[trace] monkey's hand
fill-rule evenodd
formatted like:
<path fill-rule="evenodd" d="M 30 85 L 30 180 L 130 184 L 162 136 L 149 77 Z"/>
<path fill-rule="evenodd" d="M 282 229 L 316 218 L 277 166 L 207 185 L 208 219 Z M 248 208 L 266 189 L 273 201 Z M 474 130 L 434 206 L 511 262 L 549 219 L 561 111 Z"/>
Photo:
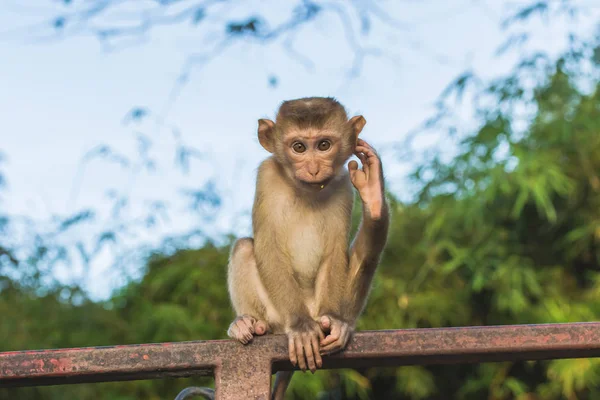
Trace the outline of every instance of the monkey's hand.
<path fill-rule="evenodd" d="M 366 142 L 362 139 L 358 139 L 355 154 L 361 161 L 362 165 L 362 169 L 358 169 L 358 163 L 352 160 L 348 165 L 351 180 L 353 184 L 358 191 L 364 206 L 370 218 L 377 220 L 381 218 L 383 212 L 384 202 L 384 182 L 383 178 L 382 165 L 379 157 L 375 150 Z"/>
<path fill-rule="evenodd" d="M 304 318 L 299 318 L 291 328 L 287 334 L 288 338 L 289 354 L 290 360 L 293 365 L 298 365 L 302 371 L 306 371 L 307 367 L 313 374 L 317 368 L 322 366 L 322 360 L 319 349 L 319 343 L 324 337 L 323 331 L 318 323 L 309 317 Z"/>
<path fill-rule="evenodd" d="M 343 350 L 347 345 L 351 336 L 355 329 L 348 323 L 339 319 L 334 318 L 327 315 L 321 317 L 319 322 L 322 329 L 327 335 L 320 343 L 321 347 L 320 351 L 321 355 L 328 355 Z"/>

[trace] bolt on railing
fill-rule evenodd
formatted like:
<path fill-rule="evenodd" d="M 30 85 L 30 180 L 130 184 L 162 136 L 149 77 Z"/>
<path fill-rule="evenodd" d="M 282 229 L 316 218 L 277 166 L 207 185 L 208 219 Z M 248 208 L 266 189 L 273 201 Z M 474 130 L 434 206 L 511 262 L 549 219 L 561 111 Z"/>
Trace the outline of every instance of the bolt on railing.
<path fill-rule="evenodd" d="M 145 379 L 154 378 L 214 375 L 216 400 L 269 399 L 272 372 L 294 369 L 288 359 L 287 340 L 282 334 L 255 338 L 250 345 L 245 346 L 230 340 L 201 341 L 44 350 L 22 351 L 0 353 L 0 387 L 34 386 Z M 359 332 L 355 334 L 345 351 L 323 358 L 324 369 L 364 367 L 459 363 L 600 357 L 600 322 L 583 323 L 416 329 Z"/>

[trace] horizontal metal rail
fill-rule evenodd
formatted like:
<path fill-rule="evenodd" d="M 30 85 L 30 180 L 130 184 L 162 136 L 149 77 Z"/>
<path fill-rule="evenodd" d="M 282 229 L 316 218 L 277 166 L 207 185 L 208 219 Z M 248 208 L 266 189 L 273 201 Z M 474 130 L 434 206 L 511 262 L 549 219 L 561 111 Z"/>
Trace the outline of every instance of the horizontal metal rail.
<path fill-rule="evenodd" d="M 250 345 L 245 346 L 230 340 L 202 341 L 26 351 L 0 353 L 0 388 L 7 387 L 49 385 L 207 375 L 214 375 L 217 400 L 257 399 L 268 400 L 271 386 L 271 374 L 277 371 L 294 369 L 288 359 L 287 340 L 282 334 L 255 338 Z M 341 368 L 483 362 L 596 357 L 600 357 L 600 322 L 584 323 L 498 326 L 368 331 L 355 334 L 346 350 L 341 353 L 324 358 L 323 368 Z"/>

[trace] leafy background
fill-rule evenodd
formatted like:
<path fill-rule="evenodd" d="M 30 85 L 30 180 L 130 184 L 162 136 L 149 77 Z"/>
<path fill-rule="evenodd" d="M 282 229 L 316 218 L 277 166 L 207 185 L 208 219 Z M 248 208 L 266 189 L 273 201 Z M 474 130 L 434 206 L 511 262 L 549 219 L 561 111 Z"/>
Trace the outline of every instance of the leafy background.
<path fill-rule="evenodd" d="M 542 53 L 522 56 L 509 74 L 487 80 L 465 71 L 439 97 L 435 115 L 424 124 L 420 132 L 443 131 L 456 145 L 455 153 L 435 152 L 423 156 L 409 177 L 416 194 L 410 201 L 401 201 L 389 192 L 393 217 L 389 241 L 376 277 L 368 306 L 359 323 L 359 329 L 416 328 L 589 321 L 600 320 L 600 96 L 599 75 L 600 51 L 598 37 L 570 37 L 568 49 L 556 58 Z M 144 267 L 106 300 L 93 300 L 80 285 L 60 283 L 53 275 L 54 264 L 81 250 L 74 242 L 62 239 L 68 230 L 92 217 L 93 209 L 57 219 L 49 229 L 0 211 L 0 350 L 11 350 L 223 338 L 232 316 L 226 289 L 225 267 L 234 232 L 224 240 L 205 240 L 200 246 L 190 246 L 189 236 L 172 238 L 157 248 L 143 249 Z M 287 397 L 291 399 L 335 398 L 342 399 L 392 398 L 405 399 L 596 399 L 600 394 L 600 360 L 581 359 L 443 366 L 321 371 L 314 375 L 296 373 Z M 179 390 L 192 384 L 213 385 L 207 379 L 163 380 L 0 390 L 0 399 L 172 399 Z M 534 15 L 577 14 L 570 2 L 539 2 L 523 5 L 506 23 L 526 20 Z M 270 36 L 255 18 L 229 26 L 229 35 Z M 207 211 L 220 206 L 220 196 L 207 187 L 193 195 L 197 205 Z M 28 241 L 14 241 L 14 233 L 27 225 Z M 305 2 L 298 21 L 311 18 L 311 2 Z M 98 237 L 98 244 L 118 240 L 118 236 L 108 232 Z M 466 106 L 471 113 L 467 124 L 459 117 Z M 132 118 L 142 118 L 146 111 L 133 109 Z M 66 21 L 56 17 L 55 28 L 61 29 Z M 197 20 L 204 17 L 198 10 L 190 17 Z M 98 149 L 103 156 L 111 157 L 109 149 Z"/>

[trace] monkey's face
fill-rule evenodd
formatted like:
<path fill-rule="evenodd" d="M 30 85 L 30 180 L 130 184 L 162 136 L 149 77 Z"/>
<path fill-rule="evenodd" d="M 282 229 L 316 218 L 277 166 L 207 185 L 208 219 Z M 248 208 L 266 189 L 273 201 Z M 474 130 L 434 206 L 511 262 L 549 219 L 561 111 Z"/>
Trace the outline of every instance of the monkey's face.
<path fill-rule="evenodd" d="M 287 132 L 283 133 L 282 150 L 291 176 L 301 185 L 319 188 L 328 184 L 338 174 L 345 161 L 352 155 L 352 147 L 351 138 L 334 131 L 314 129 L 293 129 Z"/>
<path fill-rule="evenodd" d="M 261 145 L 268 151 L 273 154 L 275 159 L 284 170 L 286 175 L 299 187 L 320 190 L 340 174 L 340 170 L 355 150 L 357 138 L 366 123 L 365 117 L 359 115 L 352 117 L 348 121 L 346 112 L 342 105 L 333 98 L 318 98 L 314 97 L 287 101 L 282 104 L 277 115 L 276 123 L 268 119 L 258 119 L 258 138 Z"/>

